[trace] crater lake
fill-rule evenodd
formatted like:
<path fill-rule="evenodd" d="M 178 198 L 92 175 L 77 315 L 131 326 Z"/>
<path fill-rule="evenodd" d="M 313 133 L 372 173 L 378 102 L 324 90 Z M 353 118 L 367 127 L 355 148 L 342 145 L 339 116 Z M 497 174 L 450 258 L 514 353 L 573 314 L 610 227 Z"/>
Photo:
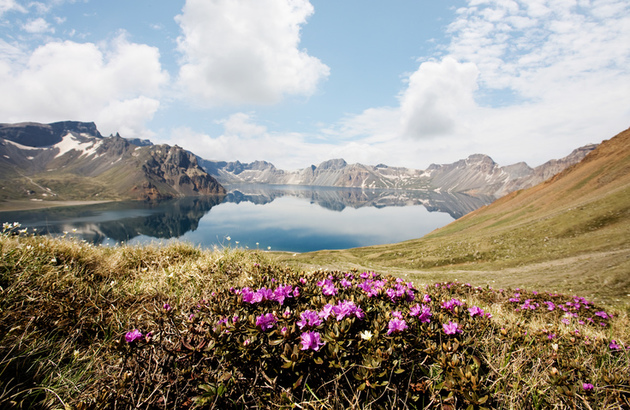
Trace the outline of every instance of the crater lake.
<path fill-rule="evenodd" d="M 224 196 L 200 196 L 161 201 L 126 201 L 25 211 L 0 212 L 0 220 L 11 223 L 18 222 L 31 233 L 74 237 L 94 244 L 111 245 L 122 242 L 130 244 L 162 243 L 177 240 L 208 248 L 229 246 L 256 249 L 293 252 L 306 252 L 327 249 L 341 249 L 399 242 L 420 237 L 494 200 L 492 197 L 476 197 L 463 194 L 416 190 L 374 190 L 301 186 L 239 185 L 226 187 L 229 193 Z"/>

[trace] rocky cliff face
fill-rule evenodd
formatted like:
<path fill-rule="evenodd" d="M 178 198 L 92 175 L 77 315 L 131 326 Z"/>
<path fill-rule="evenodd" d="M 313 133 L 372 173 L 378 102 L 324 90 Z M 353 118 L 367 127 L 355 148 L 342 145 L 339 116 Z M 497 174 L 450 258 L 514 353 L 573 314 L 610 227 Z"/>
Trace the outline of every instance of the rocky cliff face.
<path fill-rule="evenodd" d="M 150 148 L 148 160 L 142 165 L 142 169 L 149 183 L 148 185 L 134 188 L 134 192 L 140 193 L 144 190 L 147 196 L 153 199 L 180 196 L 226 194 L 225 190 L 215 179 L 211 177 L 198 165 L 196 157 L 190 153 L 177 146 L 171 147 L 167 145 L 157 145 Z M 157 187 L 165 185 L 171 188 L 164 192 L 160 191 L 156 192 Z M 175 195 L 167 191 L 175 191 Z"/>
<path fill-rule="evenodd" d="M 187 196 L 225 194 L 225 189 L 212 177 L 199 166 L 194 155 L 176 146 L 143 144 L 139 146 L 119 136 L 102 137 L 94 123 L 68 122 L 48 124 L 25 123 L 21 124 L 0 124 L 0 170 L 2 174 L 0 198 L 9 199 L 161 199 Z"/>
<path fill-rule="evenodd" d="M 255 183 L 291 185 L 324 186 L 387 189 L 411 189 L 432 190 L 482 196 L 500 197 L 510 192 L 538 184 L 584 158 L 597 145 L 589 145 L 578 149 L 563 159 L 550 161 L 533 169 L 523 162 L 506 166 L 500 166 L 489 157 L 481 154 L 475 154 L 451 164 L 432 164 L 425 170 L 421 170 L 398 167 L 391 167 L 381 164 L 374 166 L 347 163 L 342 159 L 331 160 L 296 171 L 285 171 L 277 169 L 273 164 L 260 161 L 249 164 L 211 161 L 201 160 L 201 166 L 223 183 L 230 184 Z"/>

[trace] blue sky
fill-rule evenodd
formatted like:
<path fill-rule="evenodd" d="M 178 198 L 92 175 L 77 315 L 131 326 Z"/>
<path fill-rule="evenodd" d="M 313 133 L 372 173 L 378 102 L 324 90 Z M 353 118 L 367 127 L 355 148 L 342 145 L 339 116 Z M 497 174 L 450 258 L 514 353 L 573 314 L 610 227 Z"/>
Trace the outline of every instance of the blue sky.
<path fill-rule="evenodd" d="M 371 0 L 194 0 L 157 2 L 149 0 L 44 0 L 40 1 L 0 0 L 0 122 L 80 120 L 95 122 L 104 135 L 119 132 L 122 136 L 148 138 L 157 143 L 177 144 L 207 159 L 249 162 L 260 158 L 286 169 L 301 168 L 336 157 L 351 162 L 425 168 L 432 163 L 450 163 L 474 153 L 486 153 L 503 166 L 525 160 L 531 167 L 566 155 L 579 146 L 609 138 L 630 126 L 630 3 L 626 0 L 398 0 L 387 2 Z"/>

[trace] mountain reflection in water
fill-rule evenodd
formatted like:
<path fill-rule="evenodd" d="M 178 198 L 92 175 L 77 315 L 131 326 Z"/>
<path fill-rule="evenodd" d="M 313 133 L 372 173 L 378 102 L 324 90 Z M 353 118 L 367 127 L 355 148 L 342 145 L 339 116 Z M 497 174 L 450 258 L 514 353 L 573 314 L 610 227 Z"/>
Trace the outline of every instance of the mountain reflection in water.
<path fill-rule="evenodd" d="M 65 232 L 95 244 L 108 244 L 120 242 L 143 243 L 159 240 L 163 242 L 175 238 L 207 248 L 216 245 L 225 245 L 302 252 L 323 249 L 335 249 L 395 242 L 419 237 L 490 202 L 495 198 L 429 191 L 379 190 L 257 185 L 228 186 L 228 194 L 224 196 L 190 197 L 156 202 L 131 201 L 106 203 L 95 205 L 0 213 L 1 222 L 20 222 L 23 226 L 42 234 L 61 235 Z"/>

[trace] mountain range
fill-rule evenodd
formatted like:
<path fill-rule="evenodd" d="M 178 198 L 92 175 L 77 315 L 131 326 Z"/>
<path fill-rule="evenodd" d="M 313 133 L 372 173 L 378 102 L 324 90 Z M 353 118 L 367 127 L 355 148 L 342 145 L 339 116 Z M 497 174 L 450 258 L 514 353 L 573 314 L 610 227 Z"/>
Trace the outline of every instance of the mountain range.
<path fill-rule="evenodd" d="M 500 197 L 511 192 L 536 185 L 581 160 L 598 145 L 593 144 L 578 148 L 565 158 L 552 160 L 533 169 L 523 162 L 501 167 L 487 155 L 475 154 L 451 164 L 432 164 L 425 170 L 379 165 L 348 164 L 344 159 L 333 159 L 302 169 L 290 171 L 279 169 L 269 162 L 259 161 L 248 163 L 206 160 L 177 146 L 155 145 L 150 140 L 126 139 L 117 134 L 103 138 L 94 123 L 65 121 L 48 124 L 30 123 L 0 124 L 0 171 L 2 175 L 0 190 L 0 200 L 15 199 L 47 200 L 54 199 L 133 199 L 150 200 L 188 196 L 226 194 L 223 185 L 250 184 L 296 185 L 372 189 L 417 190 L 441 193 L 455 193 L 478 197 Z"/>
<path fill-rule="evenodd" d="M 374 166 L 359 164 L 348 164 L 344 159 L 333 159 L 302 169 L 291 171 L 277 169 L 273 164 L 263 161 L 256 161 L 251 163 L 212 161 L 198 159 L 199 164 L 210 174 L 223 184 L 261 183 L 267 184 L 344 187 L 368 189 L 408 189 L 460 193 L 476 196 L 491 196 L 497 198 L 514 191 L 536 185 L 581 160 L 598 145 L 591 144 L 574 150 L 571 154 L 561 159 L 551 160 L 533 169 L 523 162 L 507 166 L 500 166 L 487 155 L 475 154 L 451 164 L 432 164 L 425 170 L 389 166 L 381 164 Z"/>
<path fill-rule="evenodd" d="M 195 156 L 177 146 L 144 144 L 135 144 L 117 135 L 103 138 L 93 123 L 67 121 L 48 124 L 29 123 L 11 124 L 0 124 L 0 171 L 3 176 L 1 182 L 0 199 L 139 199 L 143 200 L 162 199 L 194 195 L 226 194 L 225 189 L 199 166 Z"/>

